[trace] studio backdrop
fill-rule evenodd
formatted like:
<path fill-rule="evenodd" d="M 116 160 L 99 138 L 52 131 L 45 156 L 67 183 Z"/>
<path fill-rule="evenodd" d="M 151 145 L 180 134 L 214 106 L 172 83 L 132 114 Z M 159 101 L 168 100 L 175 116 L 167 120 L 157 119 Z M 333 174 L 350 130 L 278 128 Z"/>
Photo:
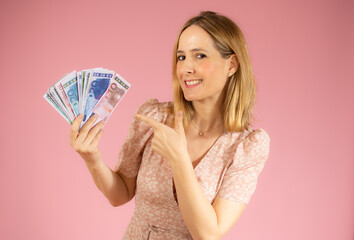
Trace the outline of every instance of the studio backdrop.
<path fill-rule="evenodd" d="M 105 163 L 113 169 L 116 164 L 121 146 L 126 137 L 131 120 L 138 107 L 149 98 L 156 98 L 162 101 L 172 101 L 172 57 L 173 47 L 179 30 L 188 19 L 204 10 L 211 10 L 227 16 L 237 23 L 245 35 L 257 85 L 254 128 L 263 128 L 270 136 L 270 156 L 259 178 L 256 190 L 241 217 L 224 238 L 230 240 L 315 240 L 353 240 L 354 227 L 354 175 L 354 133 L 353 32 L 354 12 L 353 1 L 335 0 L 264 1 L 260 0 L 242 1 L 186 1 L 67 1 L 18 0 L 0 2 L 0 102 L 1 106 L 0 139 L 0 239 L 18 240 L 37 239 L 49 240 L 76 239 L 121 239 L 134 212 L 134 199 L 122 207 L 113 207 L 96 186 L 84 162 L 69 144 L 70 125 L 42 98 L 47 88 L 65 74 L 75 70 L 101 67 L 114 70 L 131 83 L 131 87 L 106 124 L 99 146 Z"/>

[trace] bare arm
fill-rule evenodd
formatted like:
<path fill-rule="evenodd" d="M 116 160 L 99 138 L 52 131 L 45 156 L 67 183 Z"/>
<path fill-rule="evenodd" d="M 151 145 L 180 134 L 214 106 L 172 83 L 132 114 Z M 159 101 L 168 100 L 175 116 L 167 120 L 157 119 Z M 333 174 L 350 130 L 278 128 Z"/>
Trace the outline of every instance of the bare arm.
<path fill-rule="evenodd" d="M 89 170 L 96 185 L 99 189 L 105 196 L 108 199 L 112 206 L 119 206 L 123 205 L 128 202 L 134 197 L 135 193 L 129 193 L 128 189 L 122 177 L 118 173 L 113 171 L 101 160 L 94 164 L 86 163 Z"/>
<path fill-rule="evenodd" d="M 221 239 L 231 228 L 236 222 L 241 215 L 247 205 L 242 203 L 235 202 L 218 198 L 211 204 L 205 195 L 198 181 L 194 172 L 192 162 L 187 158 L 185 164 L 172 165 L 173 176 L 176 188 L 178 200 L 178 205 L 185 223 L 194 240 L 195 239 Z"/>
<path fill-rule="evenodd" d="M 83 119 L 83 115 L 79 115 L 72 124 L 70 135 L 70 144 L 74 149 L 84 160 L 91 174 L 96 185 L 113 206 L 120 206 L 130 201 L 135 196 L 135 183 L 134 179 L 128 179 L 119 173 L 119 171 L 113 171 L 101 160 L 101 153 L 98 149 L 97 146 L 103 132 L 101 128 L 104 126 L 104 122 L 100 122 L 91 128 L 98 116 L 92 116 L 79 131 L 79 127 Z M 127 180 L 128 186 L 125 181 L 125 180 Z"/>

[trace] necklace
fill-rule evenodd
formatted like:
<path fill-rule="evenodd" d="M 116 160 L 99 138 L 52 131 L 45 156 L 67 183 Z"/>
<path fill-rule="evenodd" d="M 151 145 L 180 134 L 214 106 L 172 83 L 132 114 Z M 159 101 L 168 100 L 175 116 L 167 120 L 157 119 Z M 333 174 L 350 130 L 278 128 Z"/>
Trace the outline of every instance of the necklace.
<path fill-rule="evenodd" d="M 193 119 L 191 122 L 194 127 L 198 132 L 199 136 L 205 136 L 203 135 L 208 132 L 213 128 L 208 129 L 210 130 L 205 131 L 201 131 L 193 122 Z M 220 126 L 220 125 L 224 123 L 222 121 L 220 124 L 215 127 L 215 128 Z"/>

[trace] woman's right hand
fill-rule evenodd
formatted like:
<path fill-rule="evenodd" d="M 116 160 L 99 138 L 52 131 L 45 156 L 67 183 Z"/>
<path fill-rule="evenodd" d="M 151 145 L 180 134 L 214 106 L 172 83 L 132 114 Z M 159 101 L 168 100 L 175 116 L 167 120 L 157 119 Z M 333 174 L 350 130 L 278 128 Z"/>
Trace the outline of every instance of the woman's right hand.
<path fill-rule="evenodd" d="M 79 114 L 72 124 L 70 134 L 70 144 L 74 149 L 75 151 L 79 153 L 81 157 L 85 160 L 86 164 L 94 164 L 101 160 L 101 154 L 97 147 L 100 139 L 103 133 L 102 127 L 104 126 L 104 121 L 101 121 L 91 128 L 94 123 L 96 122 L 98 115 L 96 114 L 90 117 L 80 130 L 79 129 L 84 116 L 83 114 Z"/>

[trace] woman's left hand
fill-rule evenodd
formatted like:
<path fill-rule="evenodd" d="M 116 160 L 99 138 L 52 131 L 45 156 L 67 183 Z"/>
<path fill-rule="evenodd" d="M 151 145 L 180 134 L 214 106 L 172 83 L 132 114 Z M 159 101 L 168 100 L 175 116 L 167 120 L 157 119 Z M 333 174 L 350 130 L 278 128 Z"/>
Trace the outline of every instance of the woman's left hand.
<path fill-rule="evenodd" d="M 170 165 L 174 165 L 178 164 L 182 161 L 189 158 L 187 147 L 187 142 L 183 126 L 183 121 L 182 111 L 175 115 L 175 127 L 174 129 L 164 124 L 153 119 L 136 113 L 135 117 L 140 120 L 149 125 L 153 128 L 154 134 L 152 141 L 152 150 L 156 152 L 169 161 Z"/>

